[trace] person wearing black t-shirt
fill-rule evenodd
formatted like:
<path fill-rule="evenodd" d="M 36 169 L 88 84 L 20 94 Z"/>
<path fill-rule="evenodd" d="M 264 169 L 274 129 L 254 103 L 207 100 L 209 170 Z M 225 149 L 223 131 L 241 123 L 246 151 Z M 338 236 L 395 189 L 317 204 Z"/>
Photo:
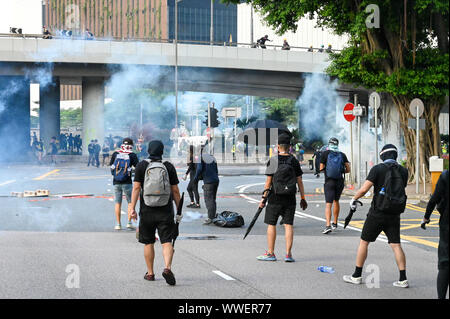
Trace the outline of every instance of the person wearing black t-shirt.
<path fill-rule="evenodd" d="M 175 167 L 168 161 L 163 162 L 164 165 L 167 170 L 169 182 L 171 186 L 171 193 L 169 201 L 167 205 L 159 207 L 150 207 L 145 204 L 143 196 L 143 188 L 146 172 L 149 162 L 145 160 L 139 163 L 136 168 L 132 196 L 132 201 L 128 211 L 129 218 L 137 219 L 137 215 L 135 209 L 138 198 L 140 199 L 139 224 L 139 230 L 138 241 L 144 245 L 144 255 L 147 267 L 147 272 L 143 278 L 150 281 L 155 281 L 154 268 L 153 270 L 155 253 L 154 248 L 156 229 L 162 246 L 165 268 L 162 274 L 166 281 L 170 285 L 175 285 L 176 281 L 173 273 L 171 267 L 174 250 L 172 245 L 173 233 L 175 226 L 173 200 L 178 208 L 180 201 L 180 194 L 178 186 L 179 182 Z M 155 161 L 162 162 L 164 146 L 161 141 L 150 141 L 148 145 L 149 161 Z M 177 222 L 181 221 L 182 215 L 176 215 Z"/>
<path fill-rule="evenodd" d="M 276 226 L 278 218 L 282 217 L 281 223 L 284 224 L 286 245 L 286 251 L 285 262 L 294 262 L 291 251 L 293 242 L 293 226 L 296 204 L 296 198 L 295 193 L 291 194 L 281 195 L 275 194 L 271 190 L 269 194 L 265 191 L 259 207 L 263 208 L 265 206 L 264 197 L 269 196 L 268 199 L 264 222 L 268 225 L 267 234 L 268 249 L 265 254 L 257 257 L 258 260 L 267 261 L 276 261 L 276 257 L 274 252 L 276 236 Z M 300 206 L 304 211 L 307 207 L 302 179 L 303 173 L 299 162 L 293 155 L 289 154 L 290 142 L 291 137 L 286 134 L 281 134 L 278 138 L 278 155 L 271 158 L 267 164 L 266 173 L 267 177 L 264 190 L 270 189 L 272 186 L 273 178 L 278 169 L 281 164 L 287 164 L 292 166 L 299 192 L 301 196 Z"/>
<path fill-rule="evenodd" d="M 338 227 L 338 219 L 340 211 L 340 207 L 339 200 L 344 188 L 344 174 L 350 172 L 350 164 L 345 154 L 339 151 L 338 148 L 339 142 L 337 138 L 332 137 L 329 141 L 328 149 L 320 155 L 320 171 L 324 171 L 325 178 L 324 189 L 326 204 L 325 208 L 326 226 L 322 233 L 327 234 Z M 330 164 L 328 161 L 330 154 L 341 156 L 341 166 L 338 179 L 327 175 L 327 168 Z M 334 223 L 331 223 L 332 207 L 333 209 Z"/>
<path fill-rule="evenodd" d="M 354 284 L 361 284 L 362 280 L 362 269 L 367 257 L 369 243 L 375 241 L 380 233 L 383 231 L 388 239 L 388 242 L 394 252 L 395 258 L 400 274 L 399 280 L 393 283 L 394 287 L 407 288 L 409 285 L 406 275 L 406 260 L 405 255 L 401 246 L 400 235 L 400 215 L 402 211 L 395 213 L 388 213 L 380 210 L 377 206 L 378 200 L 385 190 L 384 188 L 385 178 L 389 170 L 396 169 L 401 177 L 402 186 L 406 189 L 408 178 L 408 173 L 407 169 L 399 165 L 396 161 L 398 154 L 397 148 L 391 144 L 387 144 L 382 149 L 380 153 L 380 157 L 383 162 L 373 167 L 370 171 L 364 183 L 351 200 L 350 204 L 351 210 L 356 210 L 356 205 L 355 201 L 362 197 L 369 191 L 372 186 L 374 187 L 372 203 L 361 233 L 361 238 L 357 254 L 355 272 L 351 275 L 345 275 L 342 279 L 346 282 Z"/>

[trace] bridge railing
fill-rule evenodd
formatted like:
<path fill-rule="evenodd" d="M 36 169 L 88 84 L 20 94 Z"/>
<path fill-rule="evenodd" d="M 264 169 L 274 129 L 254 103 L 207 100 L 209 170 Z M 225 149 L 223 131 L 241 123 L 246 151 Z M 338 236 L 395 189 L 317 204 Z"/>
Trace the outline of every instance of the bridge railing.
<path fill-rule="evenodd" d="M 89 38 L 79 35 L 66 36 L 58 35 L 51 35 L 51 39 L 46 40 L 57 39 L 77 40 L 96 41 L 106 41 L 129 42 L 142 42 L 165 43 L 174 43 L 174 39 L 144 38 L 106 37 L 99 37 Z M 222 42 L 212 41 L 186 40 L 178 40 L 178 44 L 189 44 L 208 45 L 221 46 L 236 47 L 259 48 L 256 43 Z M 290 46 L 290 50 L 295 51 L 308 51 L 314 53 L 340 52 L 342 50 L 324 48 L 304 47 Z M 0 38 L 33 38 L 37 39 L 38 38 L 43 39 L 43 34 L 24 34 L 4 33 L 0 33 Z M 275 50 L 282 50 L 282 45 L 265 44 L 264 46 L 268 49 Z"/>

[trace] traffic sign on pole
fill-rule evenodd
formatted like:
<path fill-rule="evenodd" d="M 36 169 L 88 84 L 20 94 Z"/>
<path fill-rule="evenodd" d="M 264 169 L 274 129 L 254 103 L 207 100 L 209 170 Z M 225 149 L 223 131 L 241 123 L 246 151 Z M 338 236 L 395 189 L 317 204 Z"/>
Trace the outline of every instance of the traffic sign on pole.
<path fill-rule="evenodd" d="M 343 113 L 344 117 L 347 121 L 351 122 L 356 118 L 354 114 L 353 115 L 354 104 L 350 103 L 348 103 L 344 106 Z"/>
<path fill-rule="evenodd" d="M 419 117 L 423 114 L 424 110 L 424 104 L 420 99 L 416 98 L 412 100 L 410 104 L 409 109 L 413 117 L 414 117 L 418 116 Z"/>

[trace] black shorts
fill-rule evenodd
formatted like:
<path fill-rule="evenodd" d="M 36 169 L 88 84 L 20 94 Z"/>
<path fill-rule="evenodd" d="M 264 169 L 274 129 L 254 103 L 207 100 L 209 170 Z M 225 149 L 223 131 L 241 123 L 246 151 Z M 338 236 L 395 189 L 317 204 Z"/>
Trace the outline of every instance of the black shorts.
<path fill-rule="evenodd" d="M 400 243 L 400 215 L 389 215 L 377 213 L 373 213 L 372 208 L 368 212 L 363 228 L 361 235 L 361 239 L 368 242 L 374 242 L 382 231 L 383 231 L 388 239 L 388 243 L 391 244 L 391 243 L 396 244 Z"/>
<path fill-rule="evenodd" d="M 293 225 L 294 220 L 296 204 L 292 205 L 292 204 L 285 205 L 285 204 L 268 203 L 266 209 L 264 222 L 269 225 L 276 225 L 279 216 L 282 216 L 282 224 Z"/>
<path fill-rule="evenodd" d="M 344 188 L 344 180 L 342 179 L 337 180 L 329 178 L 330 179 L 327 179 L 324 185 L 324 190 L 326 203 L 333 203 L 333 201 L 338 201 L 340 198 Z"/>
<path fill-rule="evenodd" d="M 167 243 L 172 241 L 173 237 L 173 233 L 175 228 L 174 215 L 166 213 L 140 213 L 139 228 L 139 232 L 138 241 L 143 244 L 155 244 L 155 236 L 156 230 L 158 230 L 158 234 L 161 244 Z"/>

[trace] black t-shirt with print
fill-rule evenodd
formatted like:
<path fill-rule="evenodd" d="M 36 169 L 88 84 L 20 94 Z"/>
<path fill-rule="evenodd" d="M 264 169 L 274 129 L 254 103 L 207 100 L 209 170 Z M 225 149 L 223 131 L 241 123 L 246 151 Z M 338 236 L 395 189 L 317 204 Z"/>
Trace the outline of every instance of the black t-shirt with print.
<path fill-rule="evenodd" d="M 141 183 L 140 202 L 140 214 L 162 213 L 173 214 L 173 199 L 171 194 L 170 199 L 166 206 L 158 207 L 150 207 L 145 204 L 143 197 L 143 191 L 142 189 L 144 184 L 145 174 L 147 168 L 149 164 L 147 160 L 142 160 L 137 166 L 135 172 L 135 176 L 134 181 Z M 170 185 L 178 185 L 179 181 L 175 167 L 171 163 L 166 161 L 167 162 L 163 162 L 168 172 L 169 180 Z"/>
<path fill-rule="evenodd" d="M 273 176 L 277 170 L 278 165 L 289 162 L 290 160 L 290 165 L 293 166 L 296 178 L 304 175 L 299 162 L 296 158 L 291 155 L 288 156 L 284 155 L 278 155 L 278 164 L 274 163 L 274 156 L 269 160 L 267 164 L 265 175 L 269 176 Z M 295 194 L 291 195 L 276 195 L 272 193 L 271 194 L 268 199 L 268 203 L 273 204 L 280 204 L 288 206 L 292 205 L 296 206 L 296 199 Z M 270 164 L 272 160 L 272 165 Z"/>

